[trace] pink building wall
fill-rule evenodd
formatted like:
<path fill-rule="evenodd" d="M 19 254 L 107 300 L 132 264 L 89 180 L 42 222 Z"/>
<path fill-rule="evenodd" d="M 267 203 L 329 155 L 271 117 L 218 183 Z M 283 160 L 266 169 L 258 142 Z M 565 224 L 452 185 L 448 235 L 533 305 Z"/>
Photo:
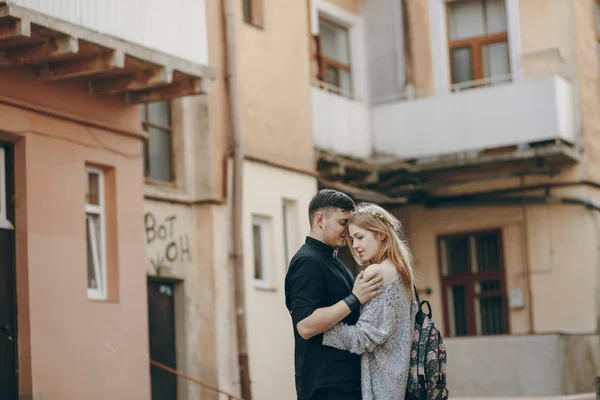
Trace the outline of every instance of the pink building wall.
<path fill-rule="evenodd" d="M 0 72 L 0 139 L 14 142 L 16 269 L 17 286 L 19 393 L 39 395 L 45 400 L 80 399 L 150 399 L 147 312 L 147 299 L 143 221 L 142 137 L 112 132 L 29 110 L 23 105 L 9 105 L 13 99 L 79 116 L 121 129 L 139 131 L 140 124 L 138 107 L 125 105 L 122 98 L 92 98 L 79 83 L 42 84 L 35 81 L 35 75 L 24 72 Z M 90 301 L 87 296 L 87 270 L 84 199 L 85 191 L 84 167 L 89 163 L 106 169 L 105 185 L 107 204 L 108 301 Z"/>

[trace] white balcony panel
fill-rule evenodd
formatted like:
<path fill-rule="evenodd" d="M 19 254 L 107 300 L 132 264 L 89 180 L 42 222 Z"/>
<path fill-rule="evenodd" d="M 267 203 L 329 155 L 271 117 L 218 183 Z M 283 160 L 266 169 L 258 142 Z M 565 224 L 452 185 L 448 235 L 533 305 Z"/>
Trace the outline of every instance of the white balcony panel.
<path fill-rule="evenodd" d="M 337 94 L 328 92 L 319 88 L 311 87 L 313 138 L 315 147 L 344 155 L 356 157 L 368 157 L 372 151 L 372 144 L 370 135 L 369 110 L 368 106 L 362 103 Z"/>
<path fill-rule="evenodd" d="M 206 0 L 172 0 L 167 2 L 158 0 L 12 0 L 11 3 L 72 23 L 127 41 L 131 42 L 200 64 L 208 65 L 206 22 Z"/>
<path fill-rule="evenodd" d="M 453 94 L 447 94 L 407 101 L 399 101 L 375 106 L 372 111 L 373 131 L 373 143 L 375 151 L 391 154 L 404 158 L 414 158 L 481 150 L 490 148 L 556 139 L 562 139 L 573 144 L 576 138 L 571 84 L 557 74 L 539 79 L 517 83 L 511 83 L 490 87 L 467 90 Z"/>

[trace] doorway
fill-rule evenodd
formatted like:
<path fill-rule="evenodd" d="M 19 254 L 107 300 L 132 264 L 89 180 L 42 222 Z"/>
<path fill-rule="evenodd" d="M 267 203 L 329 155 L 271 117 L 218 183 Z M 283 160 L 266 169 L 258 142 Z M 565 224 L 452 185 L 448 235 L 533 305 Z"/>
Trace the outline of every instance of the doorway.
<path fill-rule="evenodd" d="M 175 282 L 149 279 L 148 287 L 150 359 L 173 369 L 177 369 L 176 348 L 175 309 Z M 152 400 L 176 400 L 178 395 L 177 390 L 178 384 L 176 375 L 153 365 L 151 365 L 151 384 Z"/>
<path fill-rule="evenodd" d="M 0 142 L 0 355 L 0 393 L 8 399 L 17 399 L 17 344 L 16 301 L 15 258 L 14 217 L 13 202 L 13 171 L 12 148 Z"/>

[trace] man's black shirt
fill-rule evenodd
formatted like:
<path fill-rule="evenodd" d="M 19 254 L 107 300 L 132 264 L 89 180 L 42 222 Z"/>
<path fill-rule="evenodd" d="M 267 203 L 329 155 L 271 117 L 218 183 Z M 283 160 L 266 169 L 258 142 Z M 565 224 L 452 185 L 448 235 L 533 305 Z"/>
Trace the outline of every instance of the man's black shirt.
<path fill-rule="evenodd" d="M 354 278 L 348 269 L 335 255 L 335 250 L 324 243 L 307 236 L 305 243 L 291 260 L 285 281 L 286 305 L 291 314 L 295 338 L 295 376 L 298 399 L 310 399 L 314 391 L 320 388 L 333 388 L 350 392 L 360 390 L 360 356 L 344 351 L 322 345 L 322 333 L 305 341 L 299 334 L 296 327 L 298 323 L 313 313 L 316 309 L 331 306 L 348 296 L 352 292 Z M 342 321 L 353 326 L 359 318 L 359 310 L 355 310 Z"/>

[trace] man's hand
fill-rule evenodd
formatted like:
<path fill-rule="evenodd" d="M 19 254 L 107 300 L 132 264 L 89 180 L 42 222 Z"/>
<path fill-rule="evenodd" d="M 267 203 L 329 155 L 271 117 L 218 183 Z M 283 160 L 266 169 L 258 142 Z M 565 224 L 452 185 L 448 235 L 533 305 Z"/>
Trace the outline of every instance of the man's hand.
<path fill-rule="evenodd" d="M 365 278 L 362 270 L 356 279 L 353 289 L 352 293 L 358 298 L 361 304 L 364 304 L 380 294 L 382 293 L 383 278 L 378 274 L 371 275 Z"/>

